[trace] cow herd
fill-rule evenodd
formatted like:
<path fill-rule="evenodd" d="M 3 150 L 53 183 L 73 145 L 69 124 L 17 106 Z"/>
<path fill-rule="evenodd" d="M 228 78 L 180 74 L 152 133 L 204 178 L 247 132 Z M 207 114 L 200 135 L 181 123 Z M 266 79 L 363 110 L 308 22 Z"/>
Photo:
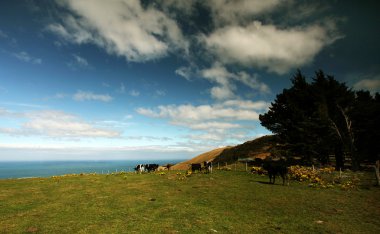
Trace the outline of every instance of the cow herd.
<path fill-rule="evenodd" d="M 158 164 L 139 164 L 133 169 L 138 173 L 149 172 L 153 172 L 157 170 L 159 166 Z"/>
<path fill-rule="evenodd" d="M 265 160 L 259 159 L 255 160 L 254 164 L 261 167 L 268 172 L 269 179 L 269 183 L 274 184 L 276 176 L 278 175 L 282 178 L 283 186 L 287 180 L 288 183 L 288 173 L 287 162 L 283 159 L 275 160 L 268 156 Z M 206 161 L 202 163 L 195 163 L 189 164 L 189 169 L 192 173 L 197 172 L 212 173 L 213 166 L 211 161 Z M 157 164 L 139 164 L 134 168 L 137 173 L 152 172 L 156 171 L 160 168 L 166 168 L 168 171 L 170 167 L 160 166 Z"/>
<path fill-rule="evenodd" d="M 210 161 L 207 161 L 203 162 L 203 167 L 201 163 L 194 163 L 190 164 L 190 168 L 192 172 L 193 173 L 197 171 L 199 172 L 212 173 L 212 162 Z"/>

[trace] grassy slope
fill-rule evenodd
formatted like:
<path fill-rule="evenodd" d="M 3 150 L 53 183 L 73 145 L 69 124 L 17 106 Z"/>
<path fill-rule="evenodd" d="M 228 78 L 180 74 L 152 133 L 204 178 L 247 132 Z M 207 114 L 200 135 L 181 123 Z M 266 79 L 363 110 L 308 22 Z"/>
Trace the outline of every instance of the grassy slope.
<path fill-rule="evenodd" d="M 276 147 L 277 141 L 276 137 L 272 135 L 267 135 L 269 136 L 264 136 L 251 141 L 248 141 L 242 144 L 236 146 L 230 147 L 218 148 L 205 153 L 199 155 L 191 159 L 177 164 L 172 167 L 173 170 L 187 170 L 190 163 L 201 163 L 207 160 L 208 161 L 213 160 L 214 164 L 219 163 L 230 163 L 236 162 L 239 158 L 243 159 L 249 157 L 253 158 L 254 157 L 264 158 L 270 155 L 270 150 Z"/>
<path fill-rule="evenodd" d="M 231 172 L 219 171 L 212 174 L 196 174 L 184 180 L 179 180 L 179 176 L 172 172 L 164 176 L 149 174 L 109 175 L 93 175 L 62 178 L 58 180 L 53 178 L 13 180 L 0 180 L 0 233 L 18 233 L 27 232 L 50 233 L 172 233 L 212 233 L 216 231 L 222 233 L 380 233 L 380 189 L 372 187 L 370 189 L 354 191 L 344 191 L 337 189 L 320 190 L 309 188 L 304 184 L 293 183 L 289 186 L 272 185 L 266 184 L 267 178 L 240 172 Z"/>
<path fill-rule="evenodd" d="M 216 164 L 218 162 L 222 163 L 226 162 L 229 163 L 233 163 L 239 159 L 252 158 L 258 157 L 262 159 L 270 155 L 270 152 L 275 149 L 278 142 L 278 139 L 273 135 L 268 135 L 256 139 L 251 141 L 248 141 L 244 143 L 230 148 L 225 150 L 213 160 Z"/>

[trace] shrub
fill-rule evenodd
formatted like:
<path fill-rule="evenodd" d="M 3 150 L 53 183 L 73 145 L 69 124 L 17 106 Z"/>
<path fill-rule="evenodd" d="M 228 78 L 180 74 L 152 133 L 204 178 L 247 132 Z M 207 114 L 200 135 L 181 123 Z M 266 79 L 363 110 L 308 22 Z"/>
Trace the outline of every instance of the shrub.
<path fill-rule="evenodd" d="M 261 167 L 253 166 L 251 169 L 251 173 L 262 175 L 266 174 L 266 171 Z"/>

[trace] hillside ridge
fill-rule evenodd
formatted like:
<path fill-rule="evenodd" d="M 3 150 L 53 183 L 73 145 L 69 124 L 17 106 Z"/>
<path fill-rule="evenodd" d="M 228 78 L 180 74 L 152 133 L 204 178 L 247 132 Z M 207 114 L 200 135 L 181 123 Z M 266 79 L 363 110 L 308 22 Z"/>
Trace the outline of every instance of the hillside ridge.
<path fill-rule="evenodd" d="M 214 149 L 210 151 L 201 154 L 193 158 L 183 162 L 178 163 L 171 168 L 174 170 L 186 170 L 189 168 L 189 164 L 194 163 L 201 163 L 205 161 L 213 161 L 213 163 L 232 163 L 242 159 L 248 159 L 261 158 L 263 159 L 271 155 L 271 152 L 275 149 L 279 142 L 277 137 L 273 135 L 266 135 L 243 143 L 235 146 L 231 146 L 220 148 Z"/>

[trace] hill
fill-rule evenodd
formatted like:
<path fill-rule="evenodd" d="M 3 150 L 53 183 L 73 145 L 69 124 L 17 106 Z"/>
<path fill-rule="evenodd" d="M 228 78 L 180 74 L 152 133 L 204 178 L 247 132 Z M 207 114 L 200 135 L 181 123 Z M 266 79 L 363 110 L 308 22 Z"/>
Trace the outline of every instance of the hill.
<path fill-rule="evenodd" d="M 226 149 L 212 161 L 215 163 L 232 163 L 237 161 L 240 159 L 246 159 L 250 158 L 252 159 L 257 158 L 261 158 L 263 159 L 270 155 L 277 150 L 279 143 L 278 137 L 272 135 L 268 135 L 256 139 L 251 141 L 248 141 L 242 144 Z"/>
<path fill-rule="evenodd" d="M 222 153 L 222 152 L 231 147 L 224 147 L 222 148 L 218 148 L 205 153 L 199 155 L 191 159 L 177 164 L 171 167 L 171 169 L 176 170 L 186 170 L 188 169 L 188 165 L 192 163 L 201 163 L 205 161 L 212 161 Z"/>
<path fill-rule="evenodd" d="M 270 155 L 274 151 L 275 151 L 279 141 L 277 137 L 273 135 L 268 135 L 256 139 L 251 141 L 248 141 L 242 144 L 236 146 L 230 147 L 219 148 L 199 155 L 187 161 L 179 163 L 172 167 L 172 169 L 177 170 L 184 170 L 188 169 L 188 165 L 192 163 L 201 163 L 205 161 L 212 161 L 215 163 L 230 163 L 238 161 L 239 159 L 256 158 L 264 158 Z"/>

